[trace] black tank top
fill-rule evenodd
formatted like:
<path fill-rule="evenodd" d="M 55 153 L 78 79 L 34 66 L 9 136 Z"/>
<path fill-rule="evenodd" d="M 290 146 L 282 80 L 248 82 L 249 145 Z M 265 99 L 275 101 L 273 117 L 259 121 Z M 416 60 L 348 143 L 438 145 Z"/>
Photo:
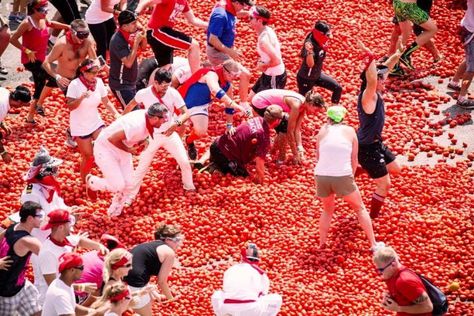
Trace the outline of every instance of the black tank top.
<path fill-rule="evenodd" d="M 382 132 L 385 120 L 385 111 L 384 102 L 380 94 L 378 92 L 377 95 L 376 108 L 372 114 L 368 114 L 364 112 L 362 105 L 362 92 L 361 92 L 358 99 L 357 108 L 359 120 L 360 125 L 357 133 L 359 144 L 371 144 L 378 141 L 382 141 Z"/>
<path fill-rule="evenodd" d="M 133 255 L 132 268 L 127 276 L 124 280 L 131 286 L 136 287 L 143 287 L 148 284 L 151 276 L 157 276 L 159 272 L 161 267 L 161 263 L 159 260 L 156 249 L 157 247 L 166 244 L 162 241 L 154 241 L 140 244 L 136 246 L 130 251 Z"/>
<path fill-rule="evenodd" d="M 14 228 L 17 224 L 13 224 L 6 230 L 5 236 L 0 244 L 0 258 L 7 256 L 13 261 L 8 271 L 0 270 L 0 296 L 5 297 L 11 297 L 17 294 L 23 287 L 25 283 L 25 273 L 27 264 L 28 264 L 31 252 L 28 252 L 25 256 L 19 257 L 14 251 L 14 245 L 17 241 L 26 236 L 31 236 L 28 232 L 23 230 L 15 231 Z"/>

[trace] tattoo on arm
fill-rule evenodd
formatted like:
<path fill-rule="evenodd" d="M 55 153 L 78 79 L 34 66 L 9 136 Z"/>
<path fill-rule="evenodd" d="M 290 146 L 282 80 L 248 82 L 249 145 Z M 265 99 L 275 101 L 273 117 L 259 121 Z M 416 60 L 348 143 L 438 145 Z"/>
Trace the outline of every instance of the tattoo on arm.
<path fill-rule="evenodd" d="M 427 300 L 428 300 L 428 296 L 427 293 L 424 293 L 416 299 L 413 303 L 416 304 L 420 304 Z"/>

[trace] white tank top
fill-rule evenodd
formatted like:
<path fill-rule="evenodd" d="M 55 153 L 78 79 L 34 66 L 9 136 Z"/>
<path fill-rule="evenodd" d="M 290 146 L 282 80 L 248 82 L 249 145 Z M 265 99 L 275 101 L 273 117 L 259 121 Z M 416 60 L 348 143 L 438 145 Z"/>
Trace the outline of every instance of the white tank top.
<path fill-rule="evenodd" d="M 320 142 L 319 147 L 319 160 L 316 165 L 315 170 L 315 175 L 324 176 L 332 176 L 336 177 L 352 175 L 353 173 L 351 162 L 352 147 L 352 143 L 344 134 L 345 125 L 328 125 L 328 131 L 327 133 Z"/>
<path fill-rule="evenodd" d="M 281 46 L 279 41 L 274 30 L 267 26 L 266 26 L 264 31 L 259 35 L 257 43 L 257 52 L 260 56 L 260 60 L 264 63 L 270 62 L 270 56 L 265 53 L 261 48 L 260 43 L 266 35 L 269 40 L 270 44 L 276 49 L 276 54 L 281 63 L 276 66 L 267 69 L 264 73 L 269 76 L 277 76 L 283 74 L 285 68 L 282 59 L 281 50 Z"/>

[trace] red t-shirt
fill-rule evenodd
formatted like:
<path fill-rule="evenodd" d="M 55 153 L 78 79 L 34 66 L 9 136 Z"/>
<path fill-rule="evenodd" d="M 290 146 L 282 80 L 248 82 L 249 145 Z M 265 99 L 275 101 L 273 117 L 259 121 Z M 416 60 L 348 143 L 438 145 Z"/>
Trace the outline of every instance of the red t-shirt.
<path fill-rule="evenodd" d="M 385 281 L 387 285 L 390 295 L 398 305 L 403 306 L 412 305 L 414 301 L 422 295 L 426 290 L 420 278 L 412 271 L 401 265 L 400 271 L 389 279 Z M 414 315 L 416 314 L 412 314 L 400 312 L 396 316 L 405 316 Z M 432 314 L 430 311 L 429 313 L 417 314 L 416 315 L 421 316 L 431 316 Z"/>
<path fill-rule="evenodd" d="M 148 26 L 151 29 L 155 29 L 163 27 L 168 27 L 172 28 L 174 26 L 176 18 L 179 14 L 188 12 L 190 9 L 188 5 L 187 0 L 163 0 L 160 4 L 155 5 L 153 12 L 149 21 Z"/>
<path fill-rule="evenodd" d="M 230 136 L 226 134 L 220 137 L 217 143 L 219 149 L 230 161 L 237 161 L 239 165 L 243 166 L 251 161 L 256 157 L 265 158 L 270 146 L 270 132 L 268 124 L 264 121 L 262 117 L 255 117 L 239 125 L 234 135 Z"/>

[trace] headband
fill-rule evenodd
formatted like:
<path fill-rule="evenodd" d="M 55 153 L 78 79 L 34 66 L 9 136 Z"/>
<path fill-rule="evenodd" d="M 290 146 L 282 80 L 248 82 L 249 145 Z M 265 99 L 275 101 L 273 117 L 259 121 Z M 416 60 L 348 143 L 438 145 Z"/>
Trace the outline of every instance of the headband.
<path fill-rule="evenodd" d="M 125 290 L 119 293 L 114 296 L 113 296 L 108 299 L 112 302 L 118 302 L 130 295 L 128 288 L 125 288 Z"/>
<path fill-rule="evenodd" d="M 267 23 L 267 24 L 271 23 L 271 19 L 270 18 L 266 18 L 259 15 L 258 10 L 257 12 L 256 7 L 252 7 L 249 12 L 252 17 L 260 20 Z"/>
<path fill-rule="evenodd" d="M 48 1 L 46 0 L 42 0 L 38 2 L 34 7 L 34 9 L 38 9 L 42 7 L 48 6 Z"/>
<path fill-rule="evenodd" d="M 125 254 L 119 261 L 111 265 L 112 270 L 116 270 L 120 268 L 125 266 L 128 262 L 129 260 Z"/>
<path fill-rule="evenodd" d="M 99 64 L 98 66 L 95 62 L 91 63 L 85 65 L 80 68 L 81 73 L 82 72 L 86 72 L 95 67 L 96 67 L 100 68 Z"/>

